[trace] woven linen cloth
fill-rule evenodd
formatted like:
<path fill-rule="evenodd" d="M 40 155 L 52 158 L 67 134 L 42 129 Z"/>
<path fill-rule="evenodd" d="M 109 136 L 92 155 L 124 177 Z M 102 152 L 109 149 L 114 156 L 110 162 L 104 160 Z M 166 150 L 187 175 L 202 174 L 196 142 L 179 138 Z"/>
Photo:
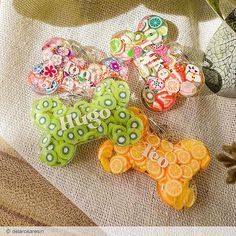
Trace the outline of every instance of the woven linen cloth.
<path fill-rule="evenodd" d="M 105 173 L 99 165 L 96 155 L 101 139 L 79 146 L 77 156 L 67 168 L 50 168 L 43 165 L 38 161 L 38 141 L 41 131 L 34 127 L 30 119 L 30 108 L 32 103 L 38 96 L 29 89 L 26 82 L 28 72 L 33 65 L 41 61 L 40 49 L 43 42 L 53 36 L 58 36 L 79 41 L 82 45 L 98 47 L 109 55 L 109 40 L 114 33 L 120 30 L 127 29 L 134 30 L 138 23 L 147 14 L 157 14 L 168 20 L 170 28 L 168 36 L 169 41 L 179 41 L 195 60 L 201 62 L 203 53 L 212 36 L 222 22 L 203 0 L 181 0 L 113 1 L 70 1 L 42 1 L 28 0 L 22 1 L 2 0 L 0 4 L 0 42 L 1 47 L 0 66 L 0 135 L 42 175 L 91 218 L 97 225 L 110 226 L 132 225 L 179 226 L 184 225 L 207 226 L 220 225 L 218 226 L 236 225 L 235 211 L 236 205 L 236 187 L 225 185 L 225 169 L 214 158 L 215 154 L 220 152 L 222 144 L 232 143 L 236 136 L 236 103 L 234 99 L 220 97 L 212 94 L 206 87 L 199 96 L 187 99 L 181 99 L 173 109 L 164 113 L 153 113 L 145 110 L 146 114 L 160 124 L 166 124 L 174 130 L 176 136 L 180 138 L 189 137 L 198 138 L 205 142 L 209 147 L 213 160 L 208 170 L 197 175 L 195 179 L 198 190 L 198 200 L 192 208 L 181 212 L 176 211 L 164 205 L 156 195 L 155 189 L 156 183 L 149 178 L 135 171 L 130 171 L 118 176 Z M 130 103 L 144 109 L 139 97 L 143 83 L 137 80 L 137 73 L 131 65 L 131 76 L 129 83 L 135 98 Z"/>

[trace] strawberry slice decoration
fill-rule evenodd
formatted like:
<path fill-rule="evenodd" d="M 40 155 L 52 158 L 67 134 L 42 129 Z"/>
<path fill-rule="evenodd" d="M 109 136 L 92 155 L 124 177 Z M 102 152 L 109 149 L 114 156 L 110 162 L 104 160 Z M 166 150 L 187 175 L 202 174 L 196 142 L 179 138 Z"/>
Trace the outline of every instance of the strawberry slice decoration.
<path fill-rule="evenodd" d="M 134 58 L 138 58 L 142 53 L 143 51 L 141 47 L 137 46 L 133 46 Z"/>

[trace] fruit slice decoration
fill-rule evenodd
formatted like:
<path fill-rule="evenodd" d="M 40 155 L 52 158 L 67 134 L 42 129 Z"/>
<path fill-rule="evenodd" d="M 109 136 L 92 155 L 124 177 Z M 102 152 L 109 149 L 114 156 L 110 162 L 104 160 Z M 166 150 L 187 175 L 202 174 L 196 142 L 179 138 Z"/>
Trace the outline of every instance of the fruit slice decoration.
<path fill-rule="evenodd" d="M 148 21 L 150 27 L 156 29 L 160 27 L 162 25 L 163 21 L 160 17 L 156 16 L 151 16 L 149 20 Z"/>
<path fill-rule="evenodd" d="M 171 95 L 167 92 L 165 91 L 163 91 L 155 95 L 155 99 L 153 103 L 153 107 L 152 105 L 153 110 L 159 111 L 159 112 L 168 110 L 169 109 L 174 105 L 176 101 L 176 97 L 175 95 Z"/>
<path fill-rule="evenodd" d="M 184 139 L 175 144 L 173 144 L 167 140 L 162 140 L 149 129 L 143 132 L 141 140 L 135 144 L 130 146 L 124 147 L 117 146 L 107 141 L 100 147 L 99 154 L 99 158 L 104 170 L 111 173 L 120 174 L 132 168 L 143 173 L 158 182 L 157 185 L 157 192 L 163 202 L 177 210 L 191 207 L 196 200 L 196 190 L 193 185 L 190 185 L 190 181 L 199 171 L 207 168 L 211 159 L 208 151 L 204 144 L 200 141 L 192 139 Z M 130 107 L 127 109 L 138 117 L 141 115 L 144 116 L 142 120 L 148 120 L 144 113 L 135 107 Z M 162 168 L 157 158 L 166 158 L 168 165 Z M 106 157 L 106 161 L 102 159 Z"/>
<path fill-rule="evenodd" d="M 179 92 L 180 86 L 180 84 L 177 79 L 167 79 L 165 82 L 165 87 L 168 93 L 169 92 L 171 94 L 175 94 Z"/>

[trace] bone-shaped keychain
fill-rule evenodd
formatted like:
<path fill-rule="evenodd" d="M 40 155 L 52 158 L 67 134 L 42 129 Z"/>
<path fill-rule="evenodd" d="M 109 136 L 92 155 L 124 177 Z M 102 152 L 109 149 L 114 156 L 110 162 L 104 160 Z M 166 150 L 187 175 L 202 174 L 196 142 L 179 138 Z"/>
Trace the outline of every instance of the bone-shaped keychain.
<path fill-rule="evenodd" d="M 112 56 L 125 62 L 133 62 L 137 68 L 140 76 L 145 81 L 145 86 L 142 91 L 142 96 L 144 104 L 151 110 L 160 112 L 170 109 L 176 102 L 177 96 L 189 97 L 194 95 L 201 89 L 204 82 L 204 77 L 200 67 L 188 61 L 182 52 L 181 46 L 177 44 L 173 44 L 167 45 L 164 43 L 167 37 L 168 28 L 165 20 L 158 16 L 154 15 L 150 15 L 143 18 L 138 25 L 136 33 L 126 30 L 116 33 L 112 38 L 110 42 L 110 48 Z"/>
<path fill-rule="evenodd" d="M 134 169 L 147 175 L 152 179 L 157 182 L 156 192 L 164 203 L 178 210 L 185 208 L 190 208 L 196 200 L 197 194 L 196 185 L 193 184 L 192 179 L 199 171 L 207 169 L 211 159 L 210 154 L 204 143 L 199 140 L 193 139 L 182 139 L 175 143 L 170 142 L 166 139 L 170 134 L 166 134 L 162 139 L 154 131 L 149 125 L 148 117 L 139 109 L 135 107 L 128 107 L 128 109 L 134 113 L 137 118 L 141 119 L 145 128 L 142 133 L 140 141 L 132 145 L 124 147 L 115 145 L 109 140 L 105 141 L 99 148 L 98 157 L 100 163 L 102 167 L 106 172 L 116 174 L 122 174 L 130 169 Z"/>
<path fill-rule="evenodd" d="M 119 60 L 112 58 L 106 58 L 99 62 L 96 58 L 96 50 L 87 50 L 78 43 L 74 41 L 56 37 L 45 42 L 42 48 L 43 62 L 35 65 L 29 74 L 28 79 L 31 88 L 37 93 L 44 95 L 66 92 L 75 95 L 80 95 L 86 92 L 89 96 L 92 94 L 94 89 L 99 82 L 105 78 L 111 77 L 114 78 L 118 77 L 123 80 L 127 80 L 128 76 L 128 69 L 124 63 Z"/>
<path fill-rule="evenodd" d="M 32 108 L 32 117 L 34 124 L 44 132 L 40 140 L 39 144 L 41 148 L 40 155 L 40 160 L 45 164 L 51 166 L 65 166 L 71 161 L 75 154 L 78 144 L 85 143 L 103 137 L 108 137 L 112 143 L 121 146 L 127 146 L 136 143 L 140 140 L 144 127 L 142 120 L 131 111 L 126 108 L 129 102 L 130 96 L 130 92 L 128 84 L 124 81 L 108 78 L 101 81 L 97 86 L 95 92 L 91 101 L 81 99 L 71 105 L 64 104 L 62 100 L 56 97 L 49 98 L 43 97 L 34 101 Z"/>

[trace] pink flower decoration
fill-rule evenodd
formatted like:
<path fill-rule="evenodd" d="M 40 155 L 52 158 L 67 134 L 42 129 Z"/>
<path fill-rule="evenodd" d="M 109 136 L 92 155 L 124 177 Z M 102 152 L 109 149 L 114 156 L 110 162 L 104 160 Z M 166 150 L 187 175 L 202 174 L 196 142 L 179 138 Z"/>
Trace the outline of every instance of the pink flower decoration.
<path fill-rule="evenodd" d="M 50 60 L 53 55 L 53 52 L 48 48 L 44 50 L 43 51 L 43 60 L 45 61 Z"/>
<path fill-rule="evenodd" d="M 55 54 L 51 57 L 50 61 L 53 65 L 57 66 L 61 65 L 62 61 L 62 56 L 57 54 Z"/>
<path fill-rule="evenodd" d="M 118 62 L 114 61 L 110 63 L 110 68 L 114 71 L 120 71 L 121 67 L 120 69 L 120 64 Z"/>
<path fill-rule="evenodd" d="M 47 77 L 53 78 L 57 72 L 57 71 L 54 66 L 50 65 L 49 66 L 45 66 L 44 68 L 44 72 L 43 75 Z"/>
<path fill-rule="evenodd" d="M 69 49 L 65 47 L 61 47 L 58 49 L 58 53 L 62 56 L 67 56 L 69 53 Z"/>

